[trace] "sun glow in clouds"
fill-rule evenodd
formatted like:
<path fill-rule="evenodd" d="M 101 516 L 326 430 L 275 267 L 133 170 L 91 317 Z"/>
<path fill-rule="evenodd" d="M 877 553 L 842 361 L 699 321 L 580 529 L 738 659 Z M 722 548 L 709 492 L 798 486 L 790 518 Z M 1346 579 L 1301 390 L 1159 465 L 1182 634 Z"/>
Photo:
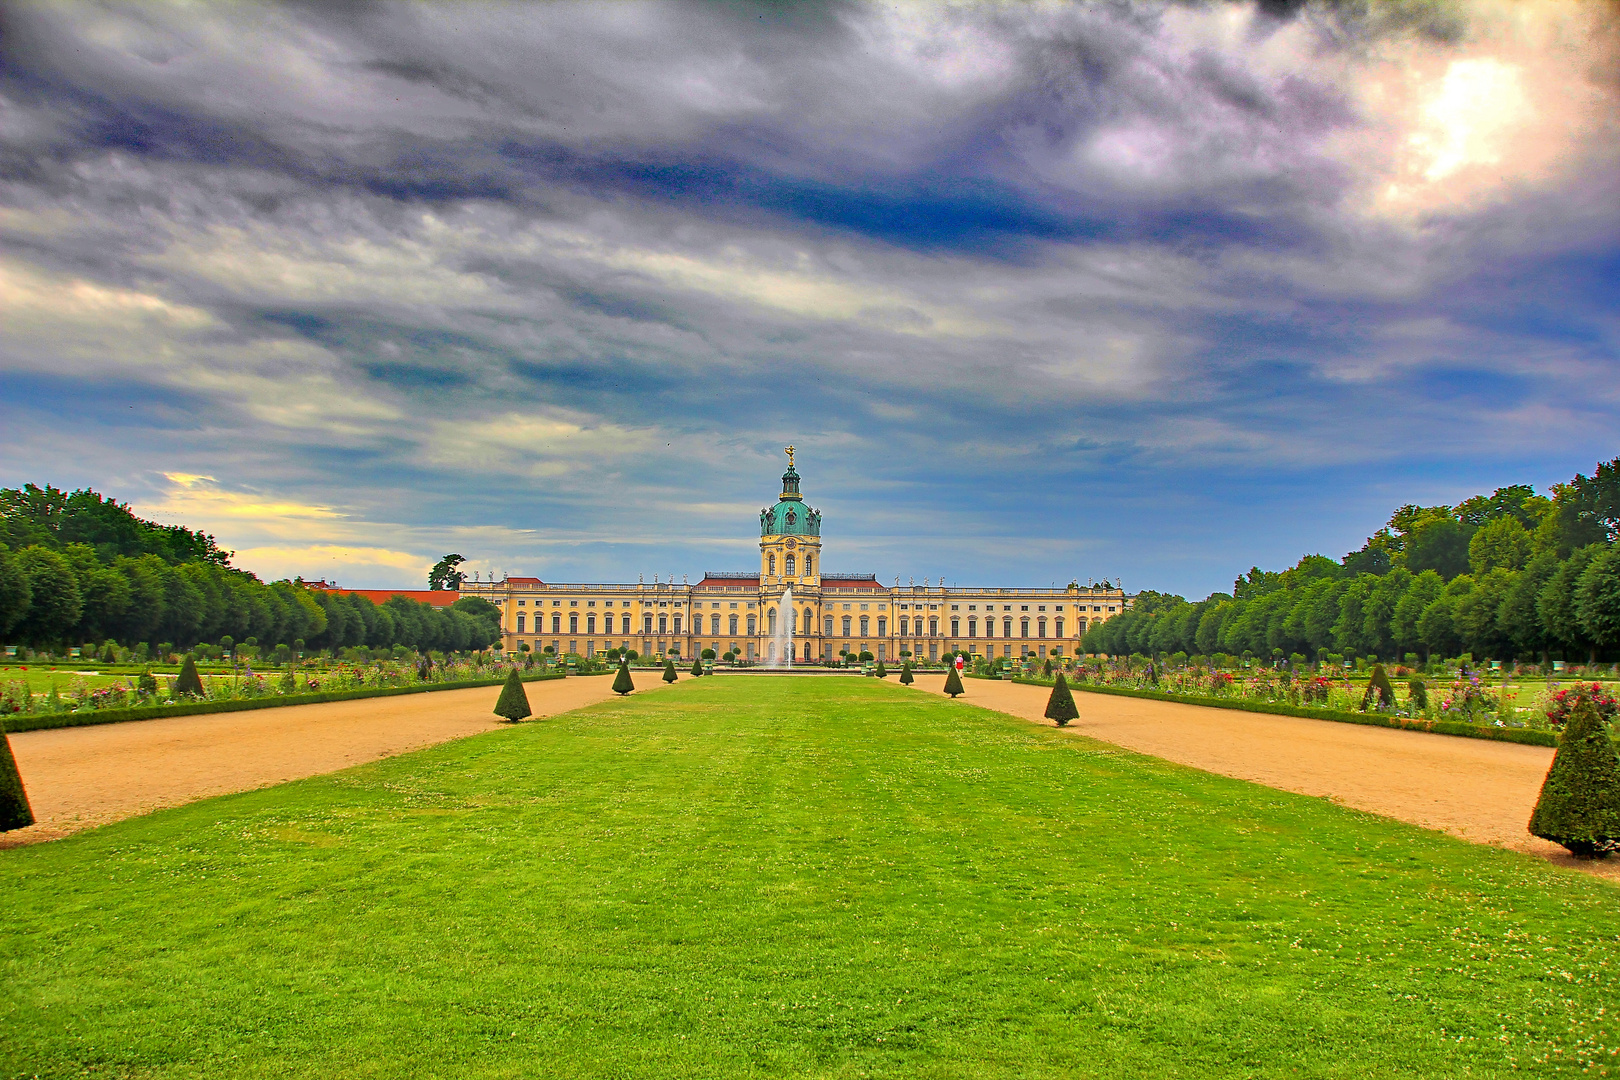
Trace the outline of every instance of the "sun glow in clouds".
<path fill-rule="evenodd" d="M 1422 106 L 1419 128 L 1407 138 L 1416 154 L 1429 160 L 1421 175 L 1429 182 L 1441 180 L 1470 165 L 1499 166 L 1519 131 L 1537 116 L 1523 85 L 1520 67 L 1489 58 L 1453 61 L 1434 92 Z"/>

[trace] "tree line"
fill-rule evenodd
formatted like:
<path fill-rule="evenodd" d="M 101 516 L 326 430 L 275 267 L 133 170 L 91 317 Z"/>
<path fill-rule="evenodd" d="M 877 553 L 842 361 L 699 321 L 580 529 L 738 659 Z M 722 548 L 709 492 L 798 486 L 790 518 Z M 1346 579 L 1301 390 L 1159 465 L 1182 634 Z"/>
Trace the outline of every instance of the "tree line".
<path fill-rule="evenodd" d="M 458 651 L 485 648 L 499 640 L 499 612 L 483 599 L 463 598 L 446 610 L 401 596 L 377 606 L 367 598 L 312 589 L 297 581 L 266 582 L 230 564 L 234 553 L 221 549 L 211 535 L 139 519 L 124 505 L 88 489 L 70 492 L 30 484 L 18 489 L 0 489 L 0 641 L 38 648 L 115 642 L 126 647 L 160 643 L 183 649 L 229 637 L 239 642 L 254 639 L 266 646 L 301 643 L 310 650 L 404 646 L 420 650 Z"/>
<path fill-rule="evenodd" d="M 1311 554 L 1280 573 L 1253 568 L 1227 593 L 1214 593 L 1200 601 L 1152 591 L 1139 594 L 1131 609 L 1089 631 L 1081 641 L 1085 651 L 1099 654 L 1304 656 L 1315 659 L 1329 653 L 1395 659 L 1408 655 L 1547 661 L 1554 658 L 1590 662 L 1620 656 L 1620 461 L 1620 457 L 1539 496 L 1529 485 L 1507 486 L 1452 506 L 1402 506 L 1362 547 L 1338 560 Z"/>

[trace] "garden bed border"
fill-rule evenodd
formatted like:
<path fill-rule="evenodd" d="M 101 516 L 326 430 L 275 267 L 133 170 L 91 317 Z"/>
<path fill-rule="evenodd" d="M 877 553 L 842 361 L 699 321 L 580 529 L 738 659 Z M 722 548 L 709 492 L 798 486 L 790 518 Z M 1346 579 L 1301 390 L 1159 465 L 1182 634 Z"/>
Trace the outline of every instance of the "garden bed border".
<path fill-rule="evenodd" d="M 1336 722 L 1557 748 L 1558 738 L 1554 732 L 1535 729 L 1498 727 L 1400 717 L 1374 713 L 1352 713 L 1282 703 L 1176 694 L 1155 691 L 1072 682 L 1068 684 L 1073 691 L 1124 696 L 1273 715 L 1281 715 Z M 1009 681 L 1020 684 L 1050 687 L 1054 681 L 1020 675 Z M 972 678 L 998 681 L 989 676 L 973 675 Z"/>
<path fill-rule="evenodd" d="M 210 714 L 351 700 L 501 685 L 505 678 L 492 678 L 427 684 L 423 685 L 320 692 L 222 701 L 200 701 L 132 708 L 44 713 L 20 713 L 0 718 L 0 732 L 12 733 L 155 719 L 176 716 Z M 564 678 L 565 673 L 549 672 L 521 677 L 524 683 L 547 681 Z"/>

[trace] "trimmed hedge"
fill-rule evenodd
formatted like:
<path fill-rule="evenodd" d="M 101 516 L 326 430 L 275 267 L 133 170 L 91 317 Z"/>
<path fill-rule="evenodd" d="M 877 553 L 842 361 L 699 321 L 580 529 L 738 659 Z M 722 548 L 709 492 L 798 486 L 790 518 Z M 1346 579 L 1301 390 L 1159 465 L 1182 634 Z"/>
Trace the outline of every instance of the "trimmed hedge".
<path fill-rule="evenodd" d="M 12 733 L 28 731 L 146 720 L 175 716 L 210 714 L 450 690 L 503 685 L 503 679 L 461 681 L 413 686 L 325 692 L 224 701 L 202 701 L 122 709 L 57 713 L 14 714 L 0 719 L 0 728 Z M 561 673 L 546 673 L 524 677 L 523 682 L 549 681 L 566 677 Z"/>
<path fill-rule="evenodd" d="M 1365 714 L 1298 706 L 1283 703 L 1171 694 L 1162 692 L 1093 685 L 1089 683 L 1072 683 L 1070 690 L 1188 704 L 1198 706 L 1313 719 L 1549 747 L 1558 746 L 1558 736 L 1550 731 L 1522 728 L 1501 728 L 1444 721 L 1431 721 L 1369 713 Z M 1052 681 L 1028 677 L 1015 677 L 1013 683 L 1051 687 Z"/>

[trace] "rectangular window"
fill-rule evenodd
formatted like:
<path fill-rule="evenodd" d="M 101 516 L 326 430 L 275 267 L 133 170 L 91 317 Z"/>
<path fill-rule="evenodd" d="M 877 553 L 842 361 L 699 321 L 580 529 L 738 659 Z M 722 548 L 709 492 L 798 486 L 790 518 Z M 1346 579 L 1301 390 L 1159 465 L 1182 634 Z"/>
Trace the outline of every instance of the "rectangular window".
<path fill-rule="evenodd" d="M 860 636 L 864 638 L 869 636 L 870 619 L 867 615 L 860 618 Z"/>
<path fill-rule="evenodd" d="M 658 633 L 661 635 L 668 633 L 668 615 L 660 614 L 658 618 Z"/>
<path fill-rule="evenodd" d="M 1021 620 L 1020 628 L 1021 630 L 1021 637 L 1027 639 L 1030 635 L 1030 624 L 1028 618 Z"/>
<path fill-rule="evenodd" d="M 517 633 L 525 633 L 525 616 L 523 613 L 519 613 L 516 618 L 517 624 Z"/>
<path fill-rule="evenodd" d="M 586 631 L 588 635 L 596 635 L 596 617 L 593 613 L 587 616 L 587 627 Z"/>
<path fill-rule="evenodd" d="M 1064 635 L 1064 619 L 1060 617 L 1055 619 L 1054 626 L 1054 636 L 1061 639 Z"/>
<path fill-rule="evenodd" d="M 957 618 L 950 620 L 950 636 L 954 638 L 960 636 L 960 622 Z"/>
<path fill-rule="evenodd" d="M 560 634 L 561 630 L 561 618 L 560 614 L 554 614 L 552 618 L 552 634 Z"/>
<path fill-rule="evenodd" d="M 879 637 L 886 637 L 888 628 L 888 619 L 880 616 L 877 620 L 877 632 Z"/>
<path fill-rule="evenodd" d="M 900 620 L 899 629 L 900 636 L 904 636 L 908 633 L 909 623 L 909 617 L 902 616 Z"/>
<path fill-rule="evenodd" d="M 826 616 L 824 620 L 825 634 L 830 637 L 834 631 L 834 616 Z"/>
<path fill-rule="evenodd" d="M 738 634 L 739 617 L 735 614 L 729 615 L 729 634 L 733 636 Z"/>
<path fill-rule="evenodd" d="M 579 616 L 576 614 L 571 614 L 569 618 L 569 632 L 572 634 L 577 634 L 579 629 Z M 574 651 L 572 647 L 570 651 Z"/>
<path fill-rule="evenodd" d="M 938 637 L 939 621 L 937 617 L 931 617 L 929 620 L 929 637 Z"/>
<path fill-rule="evenodd" d="M 852 616 L 842 616 L 842 632 L 843 636 L 847 637 L 851 635 L 852 620 Z"/>
<path fill-rule="evenodd" d="M 645 614 L 643 618 L 643 634 L 648 635 L 652 634 L 653 619 L 652 614 Z"/>
<path fill-rule="evenodd" d="M 1037 620 L 1038 630 L 1038 635 L 1041 639 L 1045 639 L 1047 636 L 1047 621 L 1044 617 Z"/>
<path fill-rule="evenodd" d="M 673 633 L 678 635 L 682 633 L 682 616 L 678 614 L 673 616 Z"/>
<path fill-rule="evenodd" d="M 932 661 L 938 659 L 938 653 L 939 647 L 937 642 L 929 642 L 929 659 Z"/>
<path fill-rule="evenodd" d="M 749 614 L 746 618 L 746 624 L 747 634 L 751 637 L 756 636 L 757 632 L 757 616 Z M 753 646 L 750 644 L 750 657 L 752 654 Z"/>
<path fill-rule="evenodd" d="M 968 620 L 968 638 L 974 638 L 977 636 L 977 619 L 970 617 Z"/>
<path fill-rule="evenodd" d="M 1011 617 L 1003 619 L 1003 636 L 1006 638 L 1013 638 L 1013 623 Z"/>

